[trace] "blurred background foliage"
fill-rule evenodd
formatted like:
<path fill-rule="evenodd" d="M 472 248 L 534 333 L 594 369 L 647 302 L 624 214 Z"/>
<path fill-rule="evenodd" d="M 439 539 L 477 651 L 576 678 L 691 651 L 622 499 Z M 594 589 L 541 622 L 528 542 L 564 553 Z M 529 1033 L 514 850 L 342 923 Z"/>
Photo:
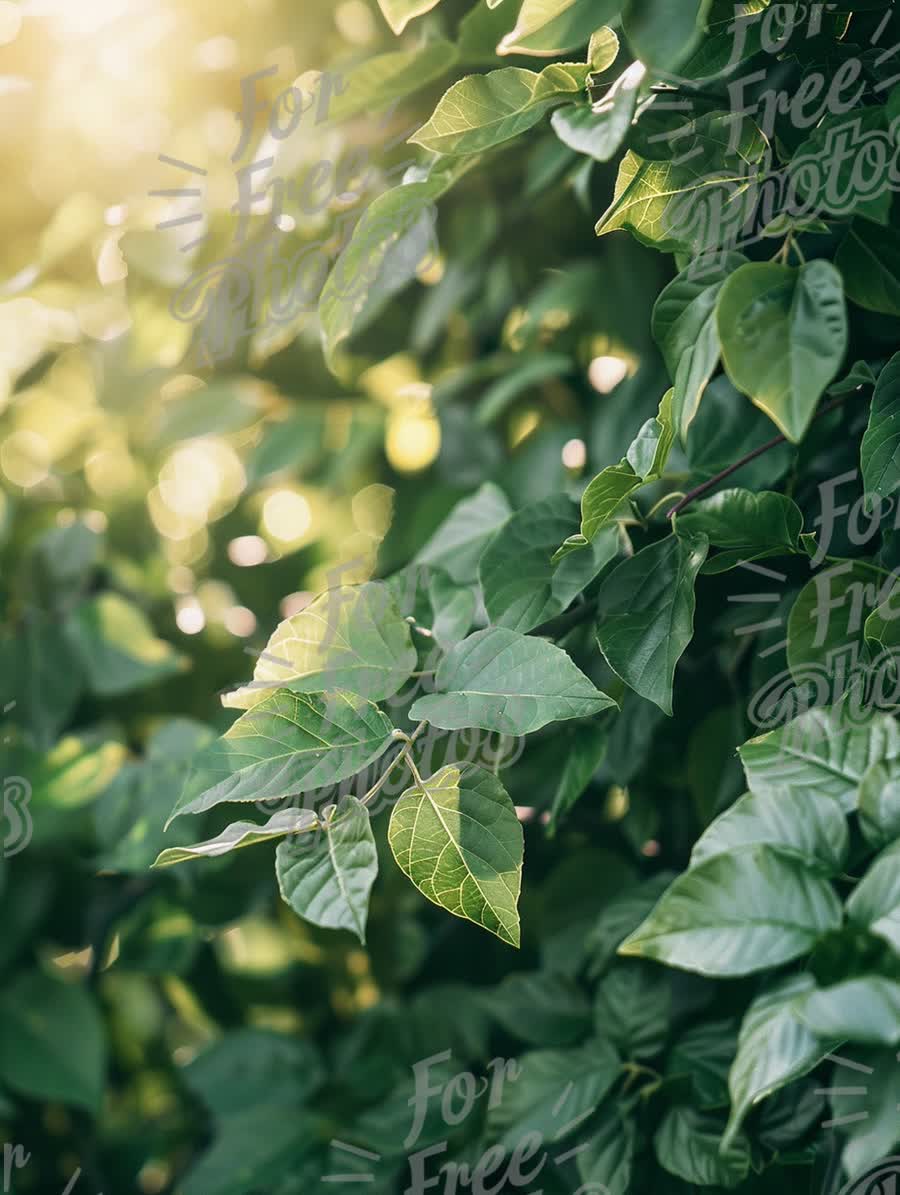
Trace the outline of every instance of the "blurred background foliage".
<path fill-rule="evenodd" d="M 394 39 L 376 6 L 363 0 L 3 0 L 0 4 L 0 153 L 3 162 L 0 329 L 0 533 L 2 537 L 3 773 L 32 785 L 33 839 L 0 863 L 0 1119 L 4 1138 L 31 1155 L 9 1189 L 54 1193 L 81 1167 L 80 1191 L 174 1191 L 247 1195 L 246 1164 L 263 1190 L 287 1195 L 322 1174 L 321 1131 L 304 1140 L 299 1107 L 329 1076 L 333 1087 L 319 1108 L 334 1124 L 384 1098 L 383 1119 L 408 1116 L 396 1084 L 413 1060 L 453 1044 L 461 1061 L 486 1055 L 486 1010 L 452 985 L 497 983 L 510 966 L 508 953 L 469 925 L 435 917 L 397 869 L 387 869 L 373 900 L 369 951 L 303 924 L 278 900 L 268 851 L 166 874 L 148 872 L 192 751 L 229 724 L 216 693 L 250 674 L 251 659 L 277 623 L 325 587 L 391 571 L 408 561 L 459 498 L 490 479 L 518 506 L 569 487 L 623 453 L 668 384 L 648 329 L 651 304 L 668 277 L 666 259 L 621 236 L 595 241 L 592 221 L 611 196 L 616 168 L 577 157 L 544 124 L 457 186 L 440 208 L 438 256 L 352 340 L 334 375 L 326 368 L 314 315 L 255 330 L 211 361 L 202 326 L 172 317 L 169 303 L 187 279 L 229 253 L 239 218 L 236 169 L 262 153 L 265 113 L 237 163 L 243 78 L 276 67 L 255 85 L 270 103 L 303 72 L 329 69 L 351 80 L 357 64 L 378 52 L 461 36 L 464 66 L 483 64 L 516 12 L 451 0 Z M 385 113 L 359 109 L 273 143 L 276 176 L 292 178 L 311 162 L 362 153 L 348 173 L 358 184 L 313 217 L 280 217 L 288 244 L 339 246 L 341 218 L 387 189 L 415 156 L 404 137 L 428 116 L 446 81 L 437 76 Z M 531 846 L 523 907 L 539 907 L 520 967 L 551 941 L 565 954 L 576 854 L 558 874 L 543 836 Z M 639 812 L 622 831 L 637 858 L 654 828 Z M 264 201 L 253 208 L 253 233 L 273 219 Z M 150 194 L 199 184 L 200 197 Z M 157 227 L 199 213 L 203 220 Z"/>

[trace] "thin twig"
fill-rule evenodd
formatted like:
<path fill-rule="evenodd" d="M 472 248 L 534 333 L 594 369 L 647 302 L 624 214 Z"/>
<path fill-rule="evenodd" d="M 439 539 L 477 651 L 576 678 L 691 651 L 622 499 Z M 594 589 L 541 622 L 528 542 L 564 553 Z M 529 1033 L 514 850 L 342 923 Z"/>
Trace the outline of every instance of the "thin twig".
<path fill-rule="evenodd" d="M 425 730 L 428 722 L 421 722 L 409 736 L 396 731 L 397 739 L 404 742 L 403 748 L 391 762 L 377 782 L 361 799 L 361 803 L 365 805 L 381 791 L 395 767 L 402 762 L 407 762 L 417 783 L 421 784 L 421 778 L 413 760 L 409 756 L 416 741 Z"/>
<path fill-rule="evenodd" d="M 741 468 L 777 446 L 787 442 L 787 436 L 779 435 L 746 455 L 707 481 L 689 492 L 673 507 L 667 512 L 667 518 L 671 520 L 693 502 L 704 495 Z M 822 407 L 813 418 L 818 419 L 838 408 L 846 402 L 849 395 L 843 395 Z"/>

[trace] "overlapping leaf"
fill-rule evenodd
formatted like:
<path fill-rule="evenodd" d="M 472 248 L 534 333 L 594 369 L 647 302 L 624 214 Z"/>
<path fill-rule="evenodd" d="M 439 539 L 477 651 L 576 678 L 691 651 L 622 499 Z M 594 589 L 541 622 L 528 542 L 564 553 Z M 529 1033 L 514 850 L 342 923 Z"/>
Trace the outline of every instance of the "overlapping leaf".
<path fill-rule="evenodd" d="M 377 702 L 397 693 L 416 666 L 416 653 L 408 626 L 386 586 L 375 581 L 358 586 L 345 586 L 326 591 L 301 612 L 280 624 L 261 653 L 250 684 L 223 696 L 223 704 L 231 708 L 250 709 L 279 687 L 306 693 L 343 688 Z"/>
<path fill-rule="evenodd" d="M 171 816 L 201 812 L 224 802 L 255 802 L 278 799 L 328 786 L 357 773 L 380 756 L 392 741 L 393 726 L 384 714 L 373 703 L 339 690 L 323 694 L 296 693 L 285 689 L 272 693 L 237 720 L 224 735 L 195 758 L 190 778 Z"/>

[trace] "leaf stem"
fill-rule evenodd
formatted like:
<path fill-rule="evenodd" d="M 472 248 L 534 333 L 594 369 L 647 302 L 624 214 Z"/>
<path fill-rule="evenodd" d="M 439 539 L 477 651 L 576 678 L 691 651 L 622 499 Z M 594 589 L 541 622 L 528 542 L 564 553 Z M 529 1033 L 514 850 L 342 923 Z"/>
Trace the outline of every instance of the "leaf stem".
<path fill-rule="evenodd" d="M 667 517 L 670 521 L 694 501 L 702 497 L 721 482 L 746 465 L 765 453 L 787 441 L 786 435 L 779 435 L 750 452 L 707 481 L 690 491 L 673 507 L 667 512 Z M 819 419 L 843 405 L 849 396 L 842 395 L 823 406 L 815 415 L 813 419 Z"/>
<path fill-rule="evenodd" d="M 423 721 L 415 729 L 411 735 L 407 735 L 403 732 L 395 731 L 395 737 L 404 743 L 403 748 L 389 764 L 377 782 L 361 799 L 361 804 L 365 805 L 381 791 L 395 767 L 402 762 L 406 762 L 410 769 L 417 784 L 422 785 L 422 780 L 415 763 L 411 756 L 412 749 L 416 741 L 424 731 L 428 723 Z"/>

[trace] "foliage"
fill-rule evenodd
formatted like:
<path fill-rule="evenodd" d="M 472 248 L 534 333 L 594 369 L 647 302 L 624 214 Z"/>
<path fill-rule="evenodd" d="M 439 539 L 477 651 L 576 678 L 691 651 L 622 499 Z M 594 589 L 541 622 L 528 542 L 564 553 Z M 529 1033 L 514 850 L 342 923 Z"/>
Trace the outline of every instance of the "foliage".
<path fill-rule="evenodd" d="M 118 242 L 128 268 L 115 299 L 132 320 L 126 333 L 66 340 L 51 325 L 12 361 L 5 435 L 5 760 L 0 1120 L 31 1159 L 15 1177 L 22 1190 L 51 1190 L 74 1156 L 95 1189 L 290 1195 L 324 1179 L 339 1189 L 424 1190 L 440 1168 L 531 1192 L 837 1191 L 888 1156 L 900 1137 L 900 747 L 896 615 L 900 281 L 895 208 L 898 20 L 887 0 L 824 8 L 655 0 L 380 0 L 379 50 L 357 65 L 323 35 L 320 64 L 344 73 L 329 119 L 282 137 L 257 121 L 279 204 L 322 152 L 346 180 L 323 210 L 297 209 L 275 243 L 284 258 L 327 265 L 314 306 L 284 313 L 283 281 L 262 271 L 251 303 L 219 269 L 229 243 L 226 205 L 211 210 L 207 243 L 185 260 L 164 234 L 130 223 Z M 61 283 L 45 265 L 11 302 L 51 311 Z M 272 213 L 252 212 L 247 242 L 264 260 Z M 388 142 L 360 166 L 351 153 L 376 139 Z M 320 102 L 330 76 L 298 79 Z"/>

